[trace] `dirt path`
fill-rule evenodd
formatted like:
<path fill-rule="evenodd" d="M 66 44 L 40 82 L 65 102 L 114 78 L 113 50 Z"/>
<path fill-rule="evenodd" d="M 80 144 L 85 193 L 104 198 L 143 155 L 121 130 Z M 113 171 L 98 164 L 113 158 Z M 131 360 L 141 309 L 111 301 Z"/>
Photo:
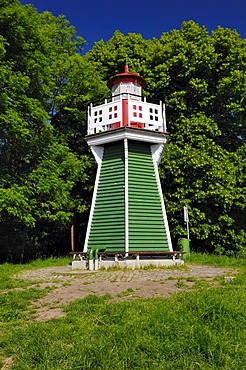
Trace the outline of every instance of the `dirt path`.
<path fill-rule="evenodd" d="M 54 318 L 58 318 L 66 315 L 61 307 L 78 298 L 82 298 L 89 294 L 103 295 L 110 294 L 113 300 L 132 299 L 140 297 L 152 298 L 157 297 L 167 297 L 171 294 L 190 289 L 196 283 L 203 283 L 211 285 L 219 284 L 214 281 L 215 277 L 235 274 L 235 271 L 232 272 L 225 268 L 218 268 L 206 266 L 191 265 L 186 269 L 170 269 L 136 270 L 96 271 L 71 270 L 70 266 L 46 268 L 37 270 L 30 270 L 18 276 L 24 280 L 37 281 L 34 285 L 40 288 L 51 287 L 51 291 L 43 298 L 38 301 L 33 303 L 35 307 L 37 321 L 45 321 Z"/>

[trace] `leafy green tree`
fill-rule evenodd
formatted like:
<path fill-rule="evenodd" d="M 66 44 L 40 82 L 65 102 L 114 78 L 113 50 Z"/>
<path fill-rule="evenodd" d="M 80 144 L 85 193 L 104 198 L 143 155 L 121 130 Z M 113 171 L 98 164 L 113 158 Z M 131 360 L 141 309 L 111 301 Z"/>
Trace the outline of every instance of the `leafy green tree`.
<path fill-rule="evenodd" d="M 127 55 L 130 69 L 143 75 L 149 84 L 144 95 L 163 100 L 166 104 L 168 127 L 170 135 L 168 150 L 161 163 L 160 171 L 173 240 L 185 235 L 183 220 L 183 205 L 189 205 L 192 247 L 197 250 L 224 253 L 245 253 L 245 134 L 246 110 L 245 99 L 246 53 L 245 42 L 236 31 L 219 27 L 210 35 L 204 27 L 200 27 L 192 21 L 182 23 L 181 30 L 174 30 L 164 33 L 159 39 L 143 40 L 140 35 L 130 34 L 126 36 L 117 31 L 108 42 L 99 41 L 87 55 L 88 60 L 95 63 L 103 78 L 107 79 L 111 75 L 120 71 Z"/>
<path fill-rule="evenodd" d="M 73 219 L 75 207 L 82 212 L 85 208 L 83 200 L 77 205 L 72 193 L 78 181 L 83 182 L 87 179 L 84 175 L 85 170 L 88 166 L 88 161 L 72 152 L 66 139 L 58 130 L 54 130 L 52 121 L 57 114 L 63 91 L 74 65 L 81 63 L 79 52 L 84 42 L 81 38 L 77 37 L 74 29 L 63 16 L 55 17 L 47 12 L 40 14 L 30 5 L 23 6 L 17 1 L 6 2 L 2 1 L 0 9 L 0 90 L 0 218 L 1 254 L 10 253 L 13 259 L 33 258 L 36 252 L 41 253 L 46 253 L 50 247 L 58 244 L 59 240 L 64 238 L 64 230 Z M 67 63 L 64 68 L 63 61 Z M 84 86 L 89 82 L 85 81 Z"/>
<path fill-rule="evenodd" d="M 151 40 L 146 40 L 139 34 L 130 33 L 126 36 L 119 31 L 115 31 L 113 37 L 106 43 L 102 40 L 95 43 L 93 48 L 85 55 L 86 60 L 93 62 L 101 76 L 105 81 L 117 73 L 122 72 L 126 62 L 130 65 L 131 71 L 136 72 L 146 77 L 148 72 L 147 69 L 149 58 L 153 59 L 158 40 L 155 39 Z"/>

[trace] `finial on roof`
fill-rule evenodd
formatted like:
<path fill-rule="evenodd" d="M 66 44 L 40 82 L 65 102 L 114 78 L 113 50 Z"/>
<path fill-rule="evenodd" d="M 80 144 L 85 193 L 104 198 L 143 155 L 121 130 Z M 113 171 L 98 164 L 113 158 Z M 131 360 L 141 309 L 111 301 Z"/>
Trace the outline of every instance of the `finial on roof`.
<path fill-rule="evenodd" d="M 128 65 L 128 56 L 127 53 L 125 58 L 126 58 L 124 69 L 124 73 L 128 73 L 129 72 Z"/>

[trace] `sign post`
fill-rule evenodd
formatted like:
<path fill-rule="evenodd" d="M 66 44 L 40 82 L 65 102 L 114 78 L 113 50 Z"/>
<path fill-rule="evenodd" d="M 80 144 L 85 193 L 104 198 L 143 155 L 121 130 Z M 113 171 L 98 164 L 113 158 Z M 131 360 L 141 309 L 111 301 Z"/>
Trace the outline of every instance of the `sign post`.
<path fill-rule="evenodd" d="M 188 210 L 187 206 L 184 206 L 184 222 L 186 222 L 187 232 L 187 238 L 189 241 L 189 217 Z"/>

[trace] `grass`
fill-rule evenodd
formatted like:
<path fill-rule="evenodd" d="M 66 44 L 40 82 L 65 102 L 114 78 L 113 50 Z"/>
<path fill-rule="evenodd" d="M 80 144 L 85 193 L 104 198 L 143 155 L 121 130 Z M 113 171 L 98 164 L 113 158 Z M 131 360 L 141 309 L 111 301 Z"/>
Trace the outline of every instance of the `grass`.
<path fill-rule="evenodd" d="M 176 282 L 175 286 L 180 289 L 187 288 L 187 286 L 183 280 L 182 279 L 178 279 L 177 284 Z"/>
<path fill-rule="evenodd" d="M 0 290 L 8 289 L 26 286 L 29 284 L 25 281 L 15 279 L 15 276 L 23 271 L 33 269 L 38 269 L 47 267 L 60 266 L 67 265 L 72 260 L 67 257 L 65 258 L 51 258 L 44 260 L 39 259 L 32 262 L 28 264 L 18 265 L 5 263 L 5 264 L 0 265 Z"/>
<path fill-rule="evenodd" d="M 11 288 L 21 285 L 22 291 L 14 290 L 0 294 L 1 301 L 0 350 L 2 361 L 0 368 L 4 366 L 4 358 L 12 358 L 14 362 L 9 369 L 16 370 L 85 370 L 90 369 L 121 370 L 125 369 L 174 370 L 209 370 L 241 370 L 246 369 L 246 287 L 245 262 L 240 260 L 200 255 L 191 255 L 191 263 L 206 264 L 240 270 L 229 283 L 220 282 L 223 287 L 209 288 L 201 282 L 200 289 L 190 290 L 188 294 L 182 292 L 169 298 L 139 299 L 129 301 L 111 302 L 109 294 L 102 297 L 93 295 L 74 301 L 65 307 L 66 317 L 45 322 L 32 322 L 31 302 L 46 294 L 47 290 L 29 287 L 15 277 L 18 272 L 31 268 L 38 268 L 39 263 L 24 266 L 4 265 L 0 266 L 0 277 L 5 276 Z M 123 292 L 125 296 L 132 293 L 132 288 Z M 60 263 L 57 261 L 47 261 L 47 266 L 53 263 Z M 190 279 L 199 286 L 199 280 Z M 40 264 L 45 268 L 45 261 Z M 7 284 L 3 284 L 5 290 Z"/>
<path fill-rule="evenodd" d="M 231 267 L 242 268 L 246 268 L 246 258 L 239 258 L 224 256 L 204 254 L 198 253 L 191 253 L 191 255 L 187 262 L 187 263 L 192 264 L 200 264 L 213 266 L 222 267 Z"/>
<path fill-rule="evenodd" d="M 122 292 L 117 294 L 116 296 L 122 298 L 120 297 L 125 297 L 131 295 L 134 291 L 134 289 L 130 288 L 126 289 L 126 290 Z"/>

